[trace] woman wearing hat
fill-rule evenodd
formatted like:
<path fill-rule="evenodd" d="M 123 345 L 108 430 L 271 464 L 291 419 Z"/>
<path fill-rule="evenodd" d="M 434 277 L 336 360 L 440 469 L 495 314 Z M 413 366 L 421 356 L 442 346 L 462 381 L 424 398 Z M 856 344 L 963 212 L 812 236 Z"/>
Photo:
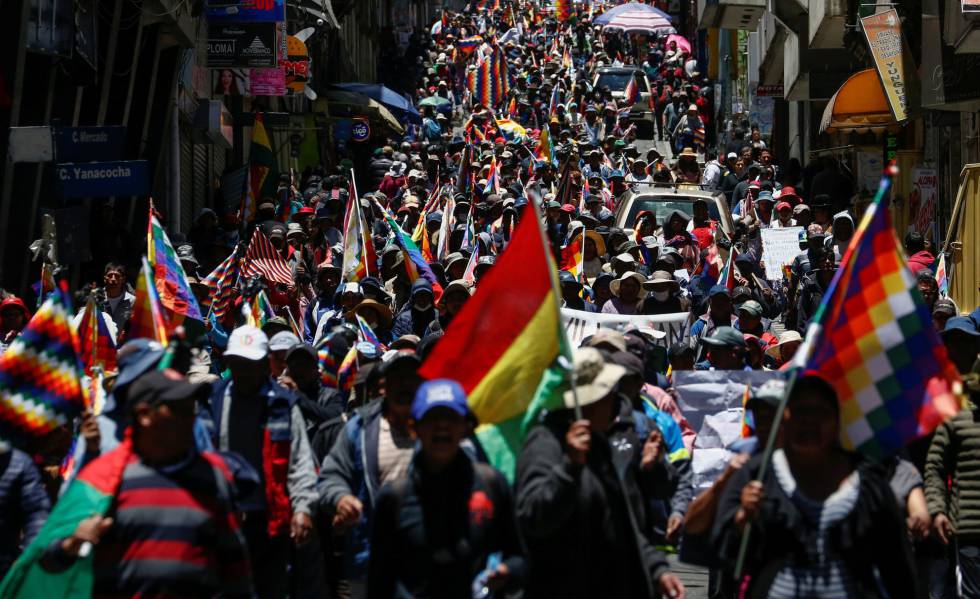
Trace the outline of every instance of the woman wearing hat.
<path fill-rule="evenodd" d="M 608 314 L 633 315 L 639 313 L 639 306 L 646 293 L 643 289 L 643 283 L 647 280 L 641 275 L 633 271 L 627 271 L 610 283 L 610 292 L 613 297 L 603 305 L 601 312 Z"/>
<path fill-rule="evenodd" d="M 777 343 L 771 345 L 766 348 L 767 365 L 771 368 L 777 370 L 781 368 L 786 364 L 791 362 L 796 352 L 802 343 L 803 339 L 799 332 L 794 330 L 788 330 L 779 335 Z"/>
<path fill-rule="evenodd" d="M 605 242 L 600 234 L 592 229 L 585 232 L 585 243 L 583 251 L 583 271 L 586 279 L 591 283 L 602 271 L 602 266 L 604 262 L 604 257 L 607 251 Z"/>
<path fill-rule="evenodd" d="M 659 270 L 654 272 L 650 279 L 643 282 L 642 288 L 650 293 L 642 302 L 640 313 L 654 315 L 687 312 L 690 308 L 689 301 L 681 295 L 679 283 L 670 272 Z"/>
<path fill-rule="evenodd" d="M 700 185 L 701 171 L 697 159 L 697 155 L 691 147 L 684 147 L 683 151 L 678 155 L 678 159 L 674 167 L 674 175 L 675 181 L 680 182 Z"/>
<path fill-rule="evenodd" d="M 388 306 L 373 299 L 364 299 L 351 310 L 347 312 L 346 317 L 349 322 L 357 323 L 357 316 L 360 316 L 371 329 L 382 344 L 386 345 L 391 342 L 391 328 L 393 319 L 393 315 L 391 310 Z"/>

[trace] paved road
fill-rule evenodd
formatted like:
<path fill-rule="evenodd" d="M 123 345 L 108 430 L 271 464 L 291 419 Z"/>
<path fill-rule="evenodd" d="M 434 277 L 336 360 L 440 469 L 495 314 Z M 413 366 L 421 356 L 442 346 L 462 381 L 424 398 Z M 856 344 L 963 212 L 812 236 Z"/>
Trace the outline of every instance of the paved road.
<path fill-rule="evenodd" d="M 666 141 L 660 141 L 653 139 L 641 139 L 637 138 L 634 143 L 641 156 L 645 157 L 647 151 L 651 148 L 655 148 L 663 155 L 667 157 L 668 163 L 672 164 L 673 162 L 670 158 L 670 144 Z"/>
<path fill-rule="evenodd" d="M 708 599 L 708 573 L 707 569 L 679 562 L 676 555 L 668 555 L 671 570 L 679 577 L 685 586 L 687 599 Z"/>

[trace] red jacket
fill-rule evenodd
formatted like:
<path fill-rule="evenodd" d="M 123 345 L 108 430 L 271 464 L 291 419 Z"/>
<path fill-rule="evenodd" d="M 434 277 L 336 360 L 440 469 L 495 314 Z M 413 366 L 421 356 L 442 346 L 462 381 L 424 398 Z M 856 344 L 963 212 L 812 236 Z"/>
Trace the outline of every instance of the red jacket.
<path fill-rule="evenodd" d="M 930 268 L 936 259 L 934 255 L 927 250 L 923 250 L 911 256 L 908 261 L 908 267 L 913 274 L 917 274 L 921 270 L 925 268 Z"/>

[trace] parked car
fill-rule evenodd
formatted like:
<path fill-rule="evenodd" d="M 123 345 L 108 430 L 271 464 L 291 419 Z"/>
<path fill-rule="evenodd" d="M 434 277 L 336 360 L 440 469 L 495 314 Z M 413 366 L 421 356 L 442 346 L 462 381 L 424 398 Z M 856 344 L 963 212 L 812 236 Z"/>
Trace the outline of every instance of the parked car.
<path fill-rule="evenodd" d="M 637 124 L 637 138 L 648 139 L 653 137 L 655 130 L 655 114 L 650 107 L 650 99 L 651 89 L 645 71 L 632 67 L 603 67 L 598 69 L 593 81 L 593 89 L 608 88 L 617 102 L 624 98 L 626 88 L 631 78 L 636 78 L 639 92 L 639 99 L 633 105 L 630 112 L 630 122 Z"/>

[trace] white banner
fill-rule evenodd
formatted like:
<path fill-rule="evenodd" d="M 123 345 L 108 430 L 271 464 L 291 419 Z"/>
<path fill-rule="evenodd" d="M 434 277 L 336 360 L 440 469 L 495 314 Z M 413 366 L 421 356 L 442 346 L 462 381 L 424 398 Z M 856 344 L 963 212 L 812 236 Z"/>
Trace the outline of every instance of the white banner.
<path fill-rule="evenodd" d="M 654 329 L 665 333 L 664 338 L 655 340 L 658 344 L 668 347 L 675 343 L 680 343 L 687 334 L 689 314 L 688 312 L 659 315 L 622 315 L 593 313 L 565 308 L 561 308 L 561 314 L 567 337 L 573 347 L 578 347 L 584 339 L 596 333 L 600 327 L 610 328 L 623 330 L 630 327 Z"/>
<path fill-rule="evenodd" d="M 695 486 L 699 490 L 709 487 L 721 473 L 733 454 L 726 448 L 741 436 L 742 402 L 747 383 L 755 389 L 771 378 L 784 377 L 785 373 L 774 371 L 677 371 L 672 377 L 679 408 L 697 434 L 694 446 L 692 466 Z"/>
<path fill-rule="evenodd" d="M 766 279 L 770 281 L 780 281 L 783 277 L 782 266 L 790 265 L 801 252 L 799 248 L 799 234 L 803 227 L 773 228 L 760 229 L 763 248 L 763 258 L 765 265 Z"/>

